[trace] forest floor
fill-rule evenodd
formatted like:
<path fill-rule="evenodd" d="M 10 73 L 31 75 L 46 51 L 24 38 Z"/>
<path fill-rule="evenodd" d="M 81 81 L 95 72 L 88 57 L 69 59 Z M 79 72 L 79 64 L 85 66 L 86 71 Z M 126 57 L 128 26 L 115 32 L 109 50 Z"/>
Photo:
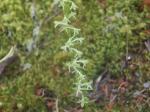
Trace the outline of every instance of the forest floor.
<path fill-rule="evenodd" d="M 17 0 L 14 2 L 2 2 L 0 6 L 0 112 L 150 112 L 150 19 L 148 15 L 150 15 L 149 11 L 142 9 L 139 4 L 140 4 L 139 0 L 127 0 L 127 3 L 123 0 L 111 2 L 111 0 L 107 3 L 103 2 L 88 0 L 80 0 L 77 2 L 78 8 L 77 22 L 72 23 L 81 28 L 82 35 L 85 39 L 82 45 L 75 46 L 83 51 L 83 55 L 89 62 L 85 68 L 85 73 L 87 74 L 88 80 L 92 81 L 93 90 L 89 91 L 88 92 L 89 103 L 82 109 L 74 93 L 74 82 L 75 75 L 70 73 L 67 67 L 64 64 L 70 59 L 70 55 L 60 49 L 63 44 L 68 40 L 67 35 L 54 28 L 54 21 L 62 18 L 61 12 L 56 12 L 61 9 L 50 9 L 50 14 L 55 15 L 46 23 L 44 23 L 40 30 L 39 37 L 36 42 L 36 47 L 33 48 L 31 38 L 34 38 L 33 33 L 36 28 L 36 25 L 30 16 L 28 3 L 21 3 Z M 41 21 L 45 14 L 40 12 L 48 12 L 52 2 L 48 3 L 37 0 L 36 6 L 39 11 L 38 16 Z M 10 17 L 6 18 L 8 12 L 11 12 L 17 16 L 10 15 Z M 42 2 L 43 6 L 40 5 Z"/>

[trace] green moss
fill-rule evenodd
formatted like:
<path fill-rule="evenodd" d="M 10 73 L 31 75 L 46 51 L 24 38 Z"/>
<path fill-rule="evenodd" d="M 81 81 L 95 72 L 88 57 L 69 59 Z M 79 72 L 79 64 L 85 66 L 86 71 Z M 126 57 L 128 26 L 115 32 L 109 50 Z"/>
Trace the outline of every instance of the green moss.
<path fill-rule="evenodd" d="M 62 109 L 76 104 L 76 100 L 72 95 L 73 90 L 74 76 L 67 71 L 64 63 L 70 58 L 69 54 L 63 53 L 60 48 L 66 42 L 67 38 L 65 34 L 60 33 L 54 29 L 54 20 L 63 16 L 60 14 L 55 18 L 54 18 L 43 26 L 40 33 L 40 38 L 37 43 L 37 48 L 29 56 L 26 52 L 26 48 L 27 40 L 32 38 L 32 33 L 34 25 L 31 17 L 29 9 L 31 4 L 28 0 L 25 2 L 18 0 L 2 0 L 0 6 L 0 58 L 4 56 L 8 52 L 12 45 L 18 45 L 18 53 L 20 57 L 20 64 L 19 66 L 15 67 L 15 71 L 20 70 L 20 65 L 26 63 L 30 63 L 32 66 L 28 71 L 22 71 L 17 74 L 16 72 L 9 71 L 9 78 L 8 76 L 0 78 L 0 111 L 2 110 L 6 112 L 12 112 L 14 105 L 19 106 L 17 112 L 29 111 L 30 112 L 46 112 L 46 107 L 45 107 L 43 99 L 36 96 L 34 92 L 35 92 L 35 87 L 37 83 L 47 87 L 55 92 L 60 102 L 59 108 Z M 126 54 L 126 46 L 127 48 L 126 38 L 128 38 L 128 48 L 130 53 L 136 50 L 135 46 L 143 45 L 143 41 L 144 41 L 150 38 L 142 32 L 149 28 L 149 23 L 146 18 L 147 12 L 138 12 L 137 7 L 139 0 L 108 0 L 107 9 L 103 9 L 100 4 L 96 1 L 86 0 L 81 0 L 77 2 L 78 6 L 78 20 L 74 24 L 80 27 L 85 41 L 82 46 L 78 46 L 80 50 L 84 53 L 84 57 L 89 60 L 88 64 L 85 71 L 89 79 L 89 80 L 93 80 L 97 71 L 102 71 L 106 68 L 108 68 L 111 74 L 119 76 L 120 74 L 121 60 Z M 37 14 L 40 20 L 51 11 L 51 2 L 44 0 L 39 0 L 36 2 L 37 10 Z M 145 52 L 144 56 L 141 57 L 145 59 L 146 64 L 144 63 L 139 63 L 141 72 L 146 75 L 147 78 L 149 78 L 150 66 L 148 62 L 150 60 L 150 56 L 148 52 Z M 92 106 L 85 106 L 85 112 L 95 112 L 98 110 L 103 109 L 95 104 L 92 104 Z M 59 71 L 53 72 L 56 66 L 57 65 Z M 119 111 L 118 107 L 114 112 Z M 137 59 L 137 62 L 142 62 Z M 64 96 L 65 93 L 68 96 Z M 60 71 L 60 73 L 56 73 Z"/>

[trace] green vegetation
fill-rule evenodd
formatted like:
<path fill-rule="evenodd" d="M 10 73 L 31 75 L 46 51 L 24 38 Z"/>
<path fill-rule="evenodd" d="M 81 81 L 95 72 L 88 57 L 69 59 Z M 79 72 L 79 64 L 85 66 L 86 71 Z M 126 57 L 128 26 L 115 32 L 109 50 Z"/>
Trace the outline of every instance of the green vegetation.
<path fill-rule="evenodd" d="M 53 99 L 59 102 L 57 106 L 55 107 L 57 111 L 63 112 L 70 109 L 79 107 L 79 109 L 73 112 L 78 112 L 80 108 L 80 104 L 77 97 L 73 94 L 77 89 L 74 90 L 74 84 L 78 83 L 79 80 L 77 72 L 71 73 L 65 65 L 71 61 L 70 65 L 74 72 L 76 68 L 73 66 L 71 59 L 77 59 L 73 56 L 76 54 L 77 58 L 82 52 L 82 57 L 79 61 L 84 61 L 77 65 L 86 78 L 86 82 L 94 81 L 106 68 L 112 77 L 117 79 L 124 76 L 131 80 L 131 74 L 136 73 L 140 74 L 139 83 L 137 84 L 133 83 L 136 87 L 129 86 L 129 95 L 132 89 L 137 90 L 142 90 L 142 85 L 146 82 L 150 81 L 150 53 L 144 43 L 148 41 L 150 32 L 149 28 L 150 20 L 148 17 L 150 14 L 147 8 L 141 10 L 140 7 L 142 1 L 138 0 L 107 0 L 107 2 L 104 0 L 74 0 L 77 9 L 71 13 L 71 16 L 76 18 L 69 18 L 74 32 L 79 30 L 76 27 L 80 29 L 80 36 L 83 38 L 78 38 L 79 31 L 77 34 L 77 38 L 68 38 L 73 36 L 71 31 L 61 32 L 64 27 L 55 28 L 55 25 L 59 27 L 60 24 L 56 24 L 56 21 L 63 20 L 64 16 L 70 14 L 68 8 L 71 6 L 67 5 L 64 9 L 59 6 L 59 0 L 2 0 L 0 4 L 0 59 L 6 55 L 13 46 L 16 46 L 17 61 L 8 64 L 0 76 L 0 112 L 46 112 L 50 107 L 43 96 L 38 94 L 37 88 L 41 86 L 54 93 Z M 118 99 L 118 102 L 111 109 L 112 112 L 149 112 L 150 109 L 149 100 L 146 99 L 147 103 L 136 103 L 133 101 L 126 103 L 122 106 Z M 84 105 L 83 110 L 85 112 L 103 112 L 108 110 L 105 105 L 105 103 L 101 104 L 88 100 L 88 103 Z M 76 43 L 71 46 L 67 46 L 67 52 L 61 50 L 68 44 L 64 44 L 70 39 L 77 39 L 77 45 Z M 124 68 L 122 63 L 127 60 L 130 56 L 132 57 L 131 66 Z M 92 92 L 87 90 L 82 98 L 88 98 L 88 92 Z M 71 53 L 71 48 L 76 52 Z M 149 94 L 149 89 L 144 90 Z M 87 59 L 88 63 L 84 60 L 81 59 Z M 81 40 L 83 44 L 79 44 Z M 86 62 L 86 66 L 82 67 L 83 66 Z M 132 66 L 135 65 L 136 69 Z"/>

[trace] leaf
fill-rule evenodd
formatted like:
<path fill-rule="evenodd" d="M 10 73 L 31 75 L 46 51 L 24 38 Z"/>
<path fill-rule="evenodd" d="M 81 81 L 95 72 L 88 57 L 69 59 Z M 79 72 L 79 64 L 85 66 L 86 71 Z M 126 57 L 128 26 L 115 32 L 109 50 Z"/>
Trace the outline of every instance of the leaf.
<path fill-rule="evenodd" d="M 6 66 L 12 63 L 12 61 L 16 58 L 15 54 L 16 48 L 14 45 L 10 50 L 7 55 L 0 60 L 0 76 L 2 74 Z"/>
<path fill-rule="evenodd" d="M 15 54 L 16 48 L 14 45 L 10 50 L 8 54 L 6 56 L 0 60 L 0 63 L 2 63 L 13 56 Z"/>

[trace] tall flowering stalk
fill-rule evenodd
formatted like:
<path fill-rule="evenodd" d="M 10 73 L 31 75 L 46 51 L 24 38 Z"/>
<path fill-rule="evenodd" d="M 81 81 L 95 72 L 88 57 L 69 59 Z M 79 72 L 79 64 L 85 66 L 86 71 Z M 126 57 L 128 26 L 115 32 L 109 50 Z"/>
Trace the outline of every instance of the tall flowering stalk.
<path fill-rule="evenodd" d="M 84 59 L 82 59 L 82 51 L 81 51 L 74 46 L 77 46 L 78 44 L 82 44 L 82 43 L 84 39 L 83 37 L 80 37 L 80 29 L 75 27 L 72 25 L 71 24 L 71 19 L 72 19 L 76 18 L 76 14 L 77 6 L 73 1 L 74 0 L 57 0 L 58 4 L 62 7 L 64 15 L 64 16 L 63 20 L 59 21 L 55 21 L 55 27 L 59 27 L 60 29 L 68 34 L 69 37 L 68 41 L 60 48 L 66 52 L 73 54 L 73 56 L 70 62 L 66 62 L 66 64 L 69 69 L 69 71 L 77 75 L 76 76 L 75 82 L 76 80 L 75 86 L 76 96 L 80 99 L 79 102 L 80 103 L 82 107 L 87 103 L 88 103 L 88 98 L 86 97 L 87 95 L 87 91 L 92 89 L 91 84 L 91 82 L 88 82 L 88 81 L 85 74 L 83 72 L 88 61 Z"/>

